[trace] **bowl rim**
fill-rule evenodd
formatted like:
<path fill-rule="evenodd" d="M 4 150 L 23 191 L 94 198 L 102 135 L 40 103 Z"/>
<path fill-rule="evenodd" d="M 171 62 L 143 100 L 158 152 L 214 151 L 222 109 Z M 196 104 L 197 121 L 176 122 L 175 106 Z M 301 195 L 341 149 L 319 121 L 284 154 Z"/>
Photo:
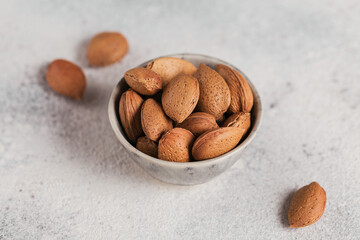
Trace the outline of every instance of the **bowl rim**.
<path fill-rule="evenodd" d="M 120 93 L 120 85 L 122 81 L 125 81 L 123 77 L 118 81 L 113 90 L 110 97 L 108 105 L 108 115 L 110 123 L 115 134 L 122 145 L 130 152 L 137 155 L 143 159 L 150 161 L 151 163 L 158 164 L 169 167 L 173 167 L 188 168 L 207 165 L 222 161 L 228 159 L 228 157 L 242 151 L 253 140 L 261 124 L 262 120 L 262 104 L 260 96 L 257 90 L 253 84 L 245 74 L 240 70 L 236 67 L 229 63 L 218 58 L 206 55 L 194 53 L 182 53 L 178 54 L 170 54 L 162 56 L 157 57 L 144 62 L 136 67 L 141 67 L 145 66 L 150 62 L 156 59 L 164 57 L 175 57 L 183 59 L 187 57 L 203 57 L 220 63 L 228 66 L 239 72 L 246 80 L 250 86 L 252 90 L 253 94 L 256 99 L 258 103 L 258 109 L 257 120 L 254 125 L 252 129 L 248 135 L 245 140 L 236 147 L 230 151 L 220 156 L 213 158 L 205 160 L 188 162 L 173 162 L 167 161 L 152 157 L 140 151 L 133 146 L 126 138 L 123 134 L 120 129 L 121 128 L 120 123 L 117 118 L 116 111 L 116 101 L 117 97 Z"/>

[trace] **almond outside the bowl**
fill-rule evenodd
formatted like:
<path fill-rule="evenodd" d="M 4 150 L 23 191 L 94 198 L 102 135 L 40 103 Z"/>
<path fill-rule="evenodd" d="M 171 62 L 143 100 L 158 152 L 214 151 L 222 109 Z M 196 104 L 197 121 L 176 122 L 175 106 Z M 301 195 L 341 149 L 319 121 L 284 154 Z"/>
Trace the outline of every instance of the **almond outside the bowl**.
<path fill-rule="evenodd" d="M 103 32 L 94 36 L 91 40 L 88 46 L 87 53 L 87 57 L 91 66 L 106 66 L 112 64 L 121 60 L 127 53 L 129 48 L 128 43 L 125 37 L 121 33 L 113 32 Z"/>
<path fill-rule="evenodd" d="M 240 141 L 245 132 L 245 130 L 241 128 L 233 127 L 224 127 L 208 131 L 199 136 L 196 140 L 193 146 L 192 151 L 193 158 L 196 160 L 204 160 L 214 158 L 224 154 L 228 152 L 234 148 Z"/>
<path fill-rule="evenodd" d="M 61 59 L 57 59 L 50 63 L 47 69 L 46 75 L 46 79 L 50 87 L 55 91 L 65 96 L 73 98 L 79 100 L 81 100 L 85 90 L 86 86 L 86 79 L 84 74 L 81 68 L 71 62 Z"/>
<path fill-rule="evenodd" d="M 294 195 L 291 200 L 288 212 L 288 216 L 290 228 L 296 228 L 308 226 L 314 223 L 319 220 L 322 216 L 325 210 L 326 202 L 326 193 L 322 187 L 316 182 L 312 182 L 312 183 L 299 189 Z"/>

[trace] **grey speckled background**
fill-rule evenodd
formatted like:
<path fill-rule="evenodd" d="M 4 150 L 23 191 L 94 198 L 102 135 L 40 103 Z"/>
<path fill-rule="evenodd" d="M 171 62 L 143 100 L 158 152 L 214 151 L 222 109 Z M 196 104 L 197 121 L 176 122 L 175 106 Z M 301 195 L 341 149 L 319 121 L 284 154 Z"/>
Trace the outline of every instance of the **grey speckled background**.
<path fill-rule="evenodd" d="M 360 5 L 358 1 L 289 1 L 285 0 L 267 1 L 153 1 L 1 1 L 0 13 L 0 239 L 236 239 L 360 239 Z M 206 184 L 190 187 L 183 187 L 164 184 L 150 177 L 131 161 L 112 131 L 107 118 L 107 102 L 112 88 L 127 69 L 156 56 L 180 52 L 193 52 L 215 56 L 232 63 L 244 71 L 258 88 L 264 102 L 264 117 L 262 126 L 256 138 L 243 154 L 241 160 L 220 177 Z M 314 180 L 318 181 L 326 190 L 328 199 L 326 210 L 321 220 L 310 227 L 294 230 L 287 227 L 286 213 L 289 197 L 296 189 Z M 88 82 L 84 100 L 80 102 L 67 99 L 52 92 L 44 80 L 44 68 L 54 58 L 63 58 L 76 62 L 84 69 Z M 131 50 L 122 62 L 109 67 L 95 69 L 88 66 L 85 56 L 87 43 L 92 35 L 103 30 L 121 31 L 128 38 Z"/>

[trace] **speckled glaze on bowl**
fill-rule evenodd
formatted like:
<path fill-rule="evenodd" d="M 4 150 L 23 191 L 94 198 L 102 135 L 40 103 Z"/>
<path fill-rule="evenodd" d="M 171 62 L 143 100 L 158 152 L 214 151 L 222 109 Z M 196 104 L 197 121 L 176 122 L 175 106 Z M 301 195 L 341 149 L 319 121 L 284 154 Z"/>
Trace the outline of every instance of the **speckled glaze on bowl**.
<path fill-rule="evenodd" d="M 122 93 L 129 88 L 125 82 L 124 78 L 121 79 L 114 89 L 109 100 L 108 111 L 110 123 L 116 135 L 120 142 L 129 153 L 134 161 L 149 174 L 155 178 L 168 183 L 180 185 L 192 185 L 204 183 L 216 177 L 232 166 L 235 162 L 239 160 L 241 153 L 253 139 L 260 125 L 262 117 L 262 109 L 260 97 L 254 86 L 248 78 L 238 69 L 234 66 L 228 63 L 216 58 L 198 54 L 175 54 L 162 57 L 175 57 L 184 59 L 190 61 L 197 67 L 201 62 L 213 68 L 218 64 L 224 64 L 229 66 L 238 71 L 248 82 L 252 90 L 254 97 L 254 105 L 252 111 L 252 124 L 251 129 L 245 140 L 235 148 L 229 152 L 216 158 L 201 161 L 180 163 L 164 161 L 147 155 L 138 150 L 128 141 L 124 131 L 120 123 L 119 110 L 119 101 Z M 144 68 L 152 59 L 138 66 Z"/>

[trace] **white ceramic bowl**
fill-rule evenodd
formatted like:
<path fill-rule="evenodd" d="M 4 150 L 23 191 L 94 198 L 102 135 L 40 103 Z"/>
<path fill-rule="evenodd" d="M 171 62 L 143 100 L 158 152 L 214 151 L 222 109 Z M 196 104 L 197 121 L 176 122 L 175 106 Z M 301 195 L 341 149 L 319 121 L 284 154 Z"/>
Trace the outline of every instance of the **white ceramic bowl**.
<path fill-rule="evenodd" d="M 262 117 L 262 109 L 260 97 L 254 86 L 248 78 L 238 69 L 234 66 L 219 59 L 203 55 L 195 54 L 172 54 L 165 57 L 175 57 L 184 59 L 191 62 L 196 66 L 203 63 L 213 68 L 218 64 L 224 64 L 238 71 L 248 82 L 252 90 L 254 97 L 254 105 L 251 113 L 252 119 L 252 125 L 249 133 L 245 139 L 235 148 L 229 152 L 218 157 L 207 160 L 181 163 L 164 161 L 145 154 L 136 149 L 128 140 L 120 122 L 119 111 L 119 101 L 122 93 L 129 88 L 125 82 L 124 78 L 121 79 L 114 89 L 109 100 L 108 111 L 110 123 L 119 141 L 130 154 L 133 160 L 150 175 L 164 182 L 181 185 L 192 185 L 204 183 L 219 175 L 232 166 L 235 162 L 239 160 L 241 153 L 253 139 L 260 125 Z M 139 65 L 139 67 L 143 67 L 153 60 L 153 59 Z"/>

